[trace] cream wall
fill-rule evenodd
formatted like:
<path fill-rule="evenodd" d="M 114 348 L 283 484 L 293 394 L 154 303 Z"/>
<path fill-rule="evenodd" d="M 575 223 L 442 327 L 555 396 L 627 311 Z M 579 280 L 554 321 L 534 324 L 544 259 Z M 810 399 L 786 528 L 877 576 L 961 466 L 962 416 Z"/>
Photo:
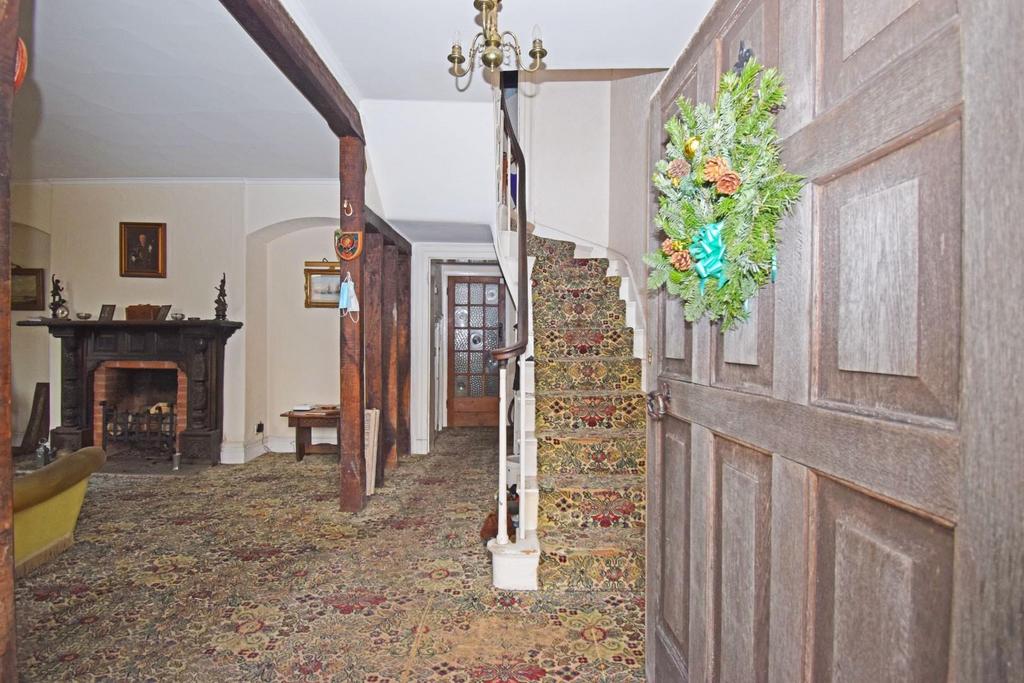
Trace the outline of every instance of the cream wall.
<path fill-rule="evenodd" d="M 663 77 L 663 71 L 613 80 L 610 85 L 610 138 L 609 221 L 608 246 L 626 257 L 639 286 L 643 288 L 645 267 L 642 260 L 650 230 L 648 219 L 648 209 L 652 199 L 650 192 L 653 163 L 648 158 L 648 132 L 649 99 Z"/>
<path fill-rule="evenodd" d="M 120 319 L 126 305 L 137 303 L 171 304 L 186 315 L 213 316 L 214 288 L 222 272 L 226 273 L 230 318 L 246 325 L 228 341 L 225 369 L 225 414 L 222 462 L 243 462 L 264 452 L 253 427 L 260 420 L 270 427 L 274 392 L 290 393 L 270 380 L 270 361 L 280 356 L 271 345 L 271 264 L 267 257 L 289 233 L 321 227 L 317 257 L 330 255 L 330 235 L 340 213 L 338 182 L 329 179 L 308 181 L 176 180 L 37 182 L 12 186 L 12 220 L 50 234 L 49 256 L 52 269 L 65 284 L 71 312 L 88 311 L 96 315 L 104 302 L 117 304 Z M 121 278 L 118 273 L 118 224 L 123 221 L 167 222 L 168 255 L 166 279 Z M 52 406 L 60 406 L 59 343 L 50 339 L 48 356 Z M 15 342 L 13 361 L 16 367 L 38 367 L 43 361 L 29 357 L 31 346 Z M 295 315 L 303 315 L 301 263 L 295 281 L 300 293 L 288 299 Z M 384 215 L 372 175 L 367 185 L 367 205 Z M 337 328 L 322 339 L 324 344 L 335 349 L 333 361 L 336 366 Z M 59 410 L 51 410 L 51 424 L 59 423 Z M 274 311 L 282 315 L 283 298 Z"/>
<path fill-rule="evenodd" d="M 267 438 L 283 439 L 289 445 L 295 437 L 281 413 L 300 403 L 337 403 L 340 395 L 338 364 L 339 315 L 337 309 L 304 308 L 304 260 L 334 259 L 333 246 L 333 226 L 327 225 L 289 233 L 270 242 L 266 253 L 268 302 L 266 335 L 268 376 Z M 335 440 L 336 434 L 317 435 L 317 440 Z"/>
<path fill-rule="evenodd" d="M 20 444 L 30 416 L 32 402 L 36 382 L 49 382 L 49 364 L 48 335 L 45 329 L 17 327 L 17 322 L 49 313 L 42 311 L 12 311 L 12 384 L 12 429 L 15 443 Z M 50 270 L 50 236 L 46 232 L 15 222 L 12 227 L 11 248 L 11 262 L 26 268 L 43 268 L 48 287 Z"/>

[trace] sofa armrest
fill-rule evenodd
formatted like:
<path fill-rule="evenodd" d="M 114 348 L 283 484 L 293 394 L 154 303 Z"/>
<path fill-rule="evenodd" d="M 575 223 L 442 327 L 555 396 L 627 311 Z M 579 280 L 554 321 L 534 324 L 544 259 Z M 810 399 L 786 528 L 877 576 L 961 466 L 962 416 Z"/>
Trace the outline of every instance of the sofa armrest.
<path fill-rule="evenodd" d="M 106 456 L 102 448 L 88 447 L 63 457 L 40 469 L 15 479 L 13 489 L 13 512 L 26 509 L 44 501 L 86 479 L 104 464 Z"/>

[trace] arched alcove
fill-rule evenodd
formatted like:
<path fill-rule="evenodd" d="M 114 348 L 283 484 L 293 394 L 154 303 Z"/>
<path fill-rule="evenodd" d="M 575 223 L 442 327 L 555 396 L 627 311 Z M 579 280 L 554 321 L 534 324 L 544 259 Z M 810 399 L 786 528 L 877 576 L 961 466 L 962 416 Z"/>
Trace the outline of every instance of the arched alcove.
<path fill-rule="evenodd" d="M 339 394 L 338 357 L 338 313 L 330 309 L 307 309 L 304 305 L 304 260 L 335 259 L 332 243 L 337 217 L 304 217 L 275 223 L 248 234 L 246 240 L 246 428 L 251 434 L 260 421 L 265 425 L 266 445 L 273 450 L 292 450 L 292 437 L 281 413 L 302 402 L 337 402 Z M 333 440 L 335 434 L 317 435 L 319 441 Z"/>
<path fill-rule="evenodd" d="M 19 443 L 28 423 L 36 382 L 49 382 L 49 337 L 45 328 L 26 328 L 15 325 L 19 321 L 48 314 L 46 310 L 28 311 L 12 311 L 11 319 L 12 329 L 12 430 L 15 443 Z M 50 245 L 51 239 L 48 233 L 32 226 L 16 222 L 12 224 L 11 245 L 11 263 L 24 268 L 44 268 L 44 294 L 48 293 L 49 277 L 51 272 Z"/>

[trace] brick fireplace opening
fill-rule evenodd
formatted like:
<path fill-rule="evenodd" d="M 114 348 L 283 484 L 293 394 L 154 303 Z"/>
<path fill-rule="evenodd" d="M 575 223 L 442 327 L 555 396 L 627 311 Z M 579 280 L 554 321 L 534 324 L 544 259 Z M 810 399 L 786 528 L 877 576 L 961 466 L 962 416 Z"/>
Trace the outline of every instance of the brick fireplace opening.
<path fill-rule="evenodd" d="M 124 433 L 123 421 L 127 415 L 149 414 L 151 408 L 160 404 L 167 404 L 166 411 L 173 405 L 174 421 L 174 451 L 180 450 L 179 436 L 186 428 L 187 404 L 187 376 L 174 361 L 149 361 L 115 360 L 104 362 L 95 370 L 93 384 L 93 443 L 101 446 L 104 442 L 104 430 L 108 430 L 108 436 Z M 135 445 L 122 442 L 115 438 L 108 438 L 108 451 L 112 454 L 125 449 L 143 446 L 142 441 Z M 149 439 L 145 443 L 145 448 L 157 449 Z M 112 409 L 122 417 L 115 419 L 109 414 Z M 108 415 L 104 420 L 104 403 L 108 409 Z M 155 415 L 162 410 L 158 406 Z"/>

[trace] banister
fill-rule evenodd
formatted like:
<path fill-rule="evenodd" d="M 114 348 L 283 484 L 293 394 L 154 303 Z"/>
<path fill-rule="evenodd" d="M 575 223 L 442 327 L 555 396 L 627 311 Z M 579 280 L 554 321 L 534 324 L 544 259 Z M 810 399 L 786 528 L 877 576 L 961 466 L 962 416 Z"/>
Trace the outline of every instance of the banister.
<path fill-rule="evenodd" d="M 506 98 L 500 97 L 500 107 L 503 119 L 503 127 L 510 144 L 511 159 L 516 163 L 518 170 L 517 203 L 518 220 L 517 224 L 518 240 L 517 271 L 518 284 L 516 343 L 492 351 L 492 358 L 502 363 L 507 363 L 522 354 L 528 346 L 528 289 L 526 191 L 527 180 L 526 171 L 526 161 L 507 107 Z"/>

